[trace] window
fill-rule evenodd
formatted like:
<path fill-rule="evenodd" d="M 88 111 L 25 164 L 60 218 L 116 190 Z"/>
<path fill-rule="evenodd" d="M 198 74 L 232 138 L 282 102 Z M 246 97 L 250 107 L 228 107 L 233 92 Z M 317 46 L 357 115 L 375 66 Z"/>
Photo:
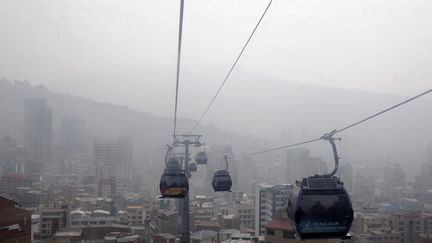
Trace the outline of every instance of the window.
<path fill-rule="evenodd" d="M 275 233 L 273 229 L 267 229 L 267 235 L 275 235 Z"/>

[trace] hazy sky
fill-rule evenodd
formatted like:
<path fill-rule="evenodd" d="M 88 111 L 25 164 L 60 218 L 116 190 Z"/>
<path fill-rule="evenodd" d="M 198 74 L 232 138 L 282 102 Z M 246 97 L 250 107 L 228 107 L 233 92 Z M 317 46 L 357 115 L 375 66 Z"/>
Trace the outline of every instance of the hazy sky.
<path fill-rule="evenodd" d="M 0 0 L 0 76 L 9 79 L 27 79 L 34 83 L 44 83 L 51 89 L 95 99 L 128 105 L 138 109 L 146 109 L 139 103 L 148 102 L 154 88 L 167 88 L 166 99 L 171 107 L 175 76 L 179 0 Z M 432 0 L 274 0 L 271 8 L 239 64 L 242 70 L 268 74 L 284 80 L 329 86 L 352 88 L 392 93 L 411 94 L 430 88 L 432 83 Z M 196 70 L 211 70 L 215 78 L 202 80 L 202 87 L 188 86 L 186 80 L 182 80 L 183 89 L 203 89 L 205 94 L 214 92 L 265 8 L 267 0 L 186 0 L 185 6 L 183 58 L 184 69 L 181 77 L 185 79 Z M 163 110 L 160 114 L 167 114 L 173 110 Z"/>

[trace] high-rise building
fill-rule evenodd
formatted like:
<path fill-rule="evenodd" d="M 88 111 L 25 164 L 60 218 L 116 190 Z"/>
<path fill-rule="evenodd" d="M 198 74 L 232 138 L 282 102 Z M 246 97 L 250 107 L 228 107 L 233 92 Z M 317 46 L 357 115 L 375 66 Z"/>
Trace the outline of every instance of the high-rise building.
<path fill-rule="evenodd" d="M 426 213 L 407 212 L 401 211 L 402 212 L 397 212 L 389 215 L 389 224 L 391 229 L 400 233 L 401 237 L 401 242 L 409 243 L 416 242 L 415 239 L 416 235 L 423 233 L 431 233 L 428 228 L 427 224 L 431 222 L 432 216 Z"/>
<path fill-rule="evenodd" d="M 428 190 L 428 189 L 432 189 L 432 147 L 428 147 L 426 154 L 426 163 L 423 164 L 421 173 L 416 177 L 415 184 L 417 190 L 421 192 L 424 192 Z"/>
<path fill-rule="evenodd" d="M 58 231 L 62 229 L 67 228 L 70 226 L 70 210 L 68 205 L 62 205 L 61 207 L 57 208 L 47 208 L 41 209 L 40 213 L 41 235 L 43 237 L 48 237 L 52 236 Z"/>
<path fill-rule="evenodd" d="M 248 194 L 252 194 L 252 189 L 253 191 L 252 184 L 252 180 L 257 178 L 253 178 L 255 167 L 255 166 L 252 162 L 252 158 L 246 158 L 242 160 L 241 159 L 238 163 L 239 171 L 238 177 L 239 175 L 238 181 L 238 185 L 240 190 Z"/>
<path fill-rule="evenodd" d="M 345 189 L 350 193 L 353 193 L 353 177 L 354 177 L 352 165 L 348 163 L 342 163 L 339 168 L 337 173 L 336 176 L 340 177 L 344 184 Z"/>
<path fill-rule="evenodd" d="M 25 167 L 23 149 L 11 136 L 8 135 L 0 138 L 0 177 L 6 173 L 14 173 L 23 174 L 25 173 L 24 169 Z"/>
<path fill-rule="evenodd" d="M 394 199 L 397 195 L 396 192 L 398 187 L 405 187 L 405 174 L 400 164 L 389 164 L 384 167 L 384 171 L 382 188 L 384 195 L 390 197 L 394 197 Z"/>
<path fill-rule="evenodd" d="M 234 207 L 237 215 L 238 213 L 240 220 L 240 225 L 249 229 L 253 229 L 254 227 L 254 220 L 255 214 L 254 208 L 253 201 L 249 202 L 242 202 L 238 204 L 235 204 Z"/>
<path fill-rule="evenodd" d="M 428 147 L 427 150 L 427 163 L 432 164 L 432 145 Z"/>
<path fill-rule="evenodd" d="M 124 139 L 117 142 L 96 142 L 94 145 L 94 159 L 96 170 L 96 182 L 98 195 L 101 196 L 106 197 L 114 195 L 122 195 L 127 192 L 127 185 L 130 179 L 130 169 L 132 158 L 132 146 L 130 140 Z"/>
<path fill-rule="evenodd" d="M 269 185 L 264 185 L 260 184 L 257 188 L 255 196 L 255 235 L 265 235 L 265 225 L 271 220 L 280 217 L 286 210 L 286 206 L 288 194 L 289 189 L 293 187 L 290 185 L 277 185 L 273 186 Z"/>
<path fill-rule="evenodd" d="M 43 99 L 30 98 L 25 100 L 24 115 L 25 125 L 24 150 L 26 166 L 26 172 L 32 174 L 41 174 L 44 170 L 44 164 L 50 162 L 52 157 L 52 146 L 53 128 L 52 113 L 51 109 L 47 108 L 46 101 Z"/>
<path fill-rule="evenodd" d="M 70 154 L 68 153 L 75 154 L 85 151 L 85 145 L 83 140 L 83 136 L 84 120 L 79 118 L 73 117 L 63 117 L 61 121 L 61 142 L 60 147 L 63 153 Z"/>
<path fill-rule="evenodd" d="M 322 158 L 316 157 L 312 157 L 310 154 L 310 150 L 303 148 L 298 148 L 294 149 L 288 149 L 287 152 L 286 168 L 287 182 L 291 184 L 294 184 L 296 180 L 300 180 L 303 178 L 315 175 L 316 174 L 320 174 L 327 173 L 328 171 L 327 165 Z"/>
<path fill-rule="evenodd" d="M 375 185 L 375 181 L 371 176 L 367 176 L 363 174 L 359 171 L 356 171 L 354 175 L 353 191 L 356 198 L 361 199 L 363 200 L 365 205 L 368 203 L 374 202 L 375 196 L 374 198 Z"/>

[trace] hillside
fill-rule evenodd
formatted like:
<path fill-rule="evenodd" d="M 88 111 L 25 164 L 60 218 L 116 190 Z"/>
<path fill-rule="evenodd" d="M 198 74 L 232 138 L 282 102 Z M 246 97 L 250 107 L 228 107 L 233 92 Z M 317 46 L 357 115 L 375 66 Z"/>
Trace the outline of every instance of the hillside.
<path fill-rule="evenodd" d="M 73 117 L 83 119 L 85 123 L 84 132 L 87 141 L 91 144 L 94 139 L 109 140 L 115 140 L 124 136 L 131 138 L 134 144 L 134 151 L 138 153 L 145 153 L 145 151 L 159 150 L 165 147 L 164 145 L 171 142 L 172 124 L 172 119 L 156 116 L 143 112 L 135 111 L 126 107 L 107 103 L 99 103 L 92 100 L 54 92 L 50 91 L 44 86 L 39 86 L 35 87 L 26 82 L 16 81 L 12 82 L 4 80 L 0 82 L 0 135 L 10 134 L 19 141 L 23 141 L 24 119 L 24 102 L 25 98 L 43 98 L 47 100 L 47 104 L 53 110 L 54 130 L 54 139 L 59 132 L 61 119 L 64 117 Z M 203 136 L 203 142 L 210 144 L 227 144 L 249 146 L 254 147 L 256 144 L 263 143 L 258 140 L 253 140 L 235 133 L 223 131 L 213 126 L 199 128 Z M 192 120 L 180 119 L 178 122 L 178 130 L 183 131 L 192 126 Z"/>

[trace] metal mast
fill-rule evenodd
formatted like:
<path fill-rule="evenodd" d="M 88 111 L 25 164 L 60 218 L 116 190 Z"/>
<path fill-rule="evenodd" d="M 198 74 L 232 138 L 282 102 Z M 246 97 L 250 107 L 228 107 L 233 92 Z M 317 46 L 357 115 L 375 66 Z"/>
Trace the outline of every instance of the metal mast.
<path fill-rule="evenodd" d="M 189 171 L 189 163 L 190 157 L 189 150 L 189 146 L 192 145 L 197 147 L 202 145 L 199 140 L 202 135 L 183 134 L 185 135 L 174 135 L 174 144 L 173 142 L 174 147 L 184 146 L 185 152 L 185 157 L 183 165 L 186 175 L 190 178 L 192 173 Z M 181 219 L 181 243 L 190 243 L 190 233 L 189 210 L 189 191 L 187 196 L 179 201 L 179 211 Z"/>

